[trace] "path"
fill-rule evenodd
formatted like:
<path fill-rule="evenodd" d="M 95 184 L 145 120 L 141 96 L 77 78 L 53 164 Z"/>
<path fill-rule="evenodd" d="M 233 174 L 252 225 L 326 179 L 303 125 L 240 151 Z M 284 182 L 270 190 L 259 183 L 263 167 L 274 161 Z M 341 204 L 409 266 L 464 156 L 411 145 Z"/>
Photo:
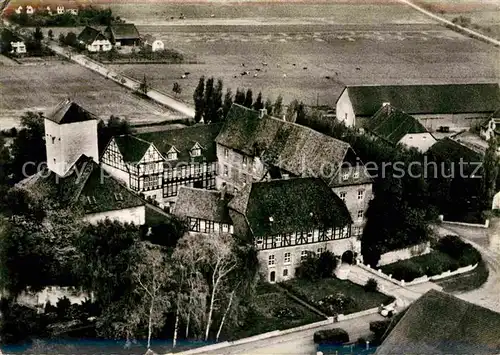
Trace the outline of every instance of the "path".
<path fill-rule="evenodd" d="M 328 325 L 275 337 L 249 343 L 212 351 L 208 351 L 203 354 L 261 354 L 287 354 L 292 355 L 297 354 L 315 354 L 316 349 L 313 340 L 313 335 L 316 331 L 321 330 L 335 328 L 343 328 L 349 333 L 350 339 L 354 341 L 361 337 L 366 337 L 371 333 L 369 329 L 369 323 L 376 320 L 381 320 L 385 318 L 377 314 L 373 314 L 354 319 L 339 322 Z"/>
<path fill-rule="evenodd" d="M 433 19 L 454 29 L 460 32 L 464 32 L 469 35 L 481 40 L 487 42 L 496 46 L 500 46 L 500 41 L 464 27 L 458 25 L 450 21 L 431 12 L 426 10 L 420 6 L 416 5 L 409 0 L 398 0 L 402 3 L 408 5 L 418 11 Z"/>

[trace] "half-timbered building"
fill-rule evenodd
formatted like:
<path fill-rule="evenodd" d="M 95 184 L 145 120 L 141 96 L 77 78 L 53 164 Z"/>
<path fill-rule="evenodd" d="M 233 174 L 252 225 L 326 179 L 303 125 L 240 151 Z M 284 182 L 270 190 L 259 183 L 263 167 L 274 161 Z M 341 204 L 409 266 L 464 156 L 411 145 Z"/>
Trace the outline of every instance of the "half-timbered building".
<path fill-rule="evenodd" d="M 259 252 L 259 259 L 261 263 L 261 268 L 270 282 L 279 282 L 293 277 L 296 269 L 309 253 L 321 253 L 328 250 L 340 257 L 345 252 L 360 252 L 360 244 L 356 237 L 352 236 L 351 228 L 352 220 L 348 210 L 342 200 L 337 196 L 333 192 L 323 180 L 316 178 L 291 178 L 286 180 L 282 179 L 248 184 L 229 202 L 229 213 L 234 225 L 235 234 L 248 242 L 253 243 Z"/>
<path fill-rule="evenodd" d="M 232 197 L 225 192 L 225 190 L 217 191 L 193 188 L 184 186 L 179 189 L 178 197 L 172 213 L 178 217 L 186 219 L 190 232 L 201 233 L 234 233 L 234 229 L 232 221 L 229 215 L 228 202 Z"/>
<path fill-rule="evenodd" d="M 233 194 L 251 182 L 298 177 L 318 177 L 324 180 L 337 196 L 345 202 L 354 222 L 353 234 L 357 235 L 361 234 L 366 221 L 365 217 L 369 202 L 372 198 L 372 181 L 364 165 L 349 144 L 306 127 L 266 115 L 265 110 L 255 111 L 234 103 L 228 114 L 224 126 L 216 139 L 219 170 L 217 181 L 218 188 L 224 183 Z"/>
<path fill-rule="evenodd" d="M 168 206 L 174 203 L 180 187 L 185 186 L 207 189 L 215 189 L 215 179 L 217 167 L 217 160 L 214 141 L 220 129 L 220 124 L 202 125 L 178 129 L 132 135 L 125 135 L 113 137 L 105 149 L 102 158 L 103 165 L 108 172 L 125 183 L 129 188 Z"/>

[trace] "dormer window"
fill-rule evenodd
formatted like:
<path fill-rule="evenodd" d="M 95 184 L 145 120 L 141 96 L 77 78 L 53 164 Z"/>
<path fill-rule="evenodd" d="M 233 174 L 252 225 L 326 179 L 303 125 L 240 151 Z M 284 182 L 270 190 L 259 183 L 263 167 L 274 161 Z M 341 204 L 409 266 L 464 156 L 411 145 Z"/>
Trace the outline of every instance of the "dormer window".
<path fill-rule="evenodd" d="M 191 150 L 191 156 L 195 157 L 200 156 L 201 156 L 201 147 L 197 142 L 194 147 Z"/>
<path fill-rule="evenodd" d="M 344 173 L 343 176 L 343 181 L 347 181 L 349 178 L 349 173 Z"/>
<path fill-rule="evenodd" d="M 247 156 L 243 156 L 242 163 L 244 168 L 245 167 L 246 167 L 248 162 L 248 158 Z"/>
<path fill-rule="evenodd" d="M 95 196 L 91 195 L 93 196 L 86 196 L 86 197 L 88 204 L 92 205 L 97 203 Z"/>
<path fill-rule="evenodd" d="M 123 197 L 121 193 L 114 193 L 115 200 L 118 201 L 123 201 Z"/>
<path fill-rule="evenodd" d="M 358 179 L 359 177 L 359 171 L 355 171 L 353 174 L 354 179 Z"/>
<path fill-rule="evenodd" d="M 168 150 L 166 159 L 170 161 L 173 160 L 177 160 L 177 155 L 178 151 L 174 148 L 176 147 L 171 147 L 169 151 Z"/>

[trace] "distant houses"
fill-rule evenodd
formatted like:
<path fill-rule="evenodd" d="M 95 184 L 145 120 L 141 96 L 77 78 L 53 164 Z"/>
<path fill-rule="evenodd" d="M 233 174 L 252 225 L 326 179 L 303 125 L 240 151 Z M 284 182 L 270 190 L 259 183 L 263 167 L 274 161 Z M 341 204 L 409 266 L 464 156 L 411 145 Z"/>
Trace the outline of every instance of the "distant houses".
<path fill-rule="evenodd" d="M 109 40 L 114 45 L 118 47 L 123 46 L 139 46 L 141 41 L 140 37 L 139 32 L 134 24 L 128 23 L 122 24 L 116 24 L 110 25 L 105 29 L 104 33 Z"/>
<path fill-rule="evenodd" d="M 149 35 L 144 36 L 143 43 L 145 47 L 153 52 L 161 51 L 164 50 L 164 45 L 163 41 L 157 39 L 151 35 L 147 34 Z"/>
<path fill-rule="evenodd" d="M 435 85 L 388 85 L 346 86 L 336 101 L 336 116 L 339 121 L 343 122 L 348 126 L 353 126 L 357 124 L 356 120 L 360 118 L 370 118 L 384 105 L 389 104 L 400 109 L 418 119 L 423 118 L 450 118 L 454 117 L 473 118 L 484 118 L 490 116 L 500 105 L 500 89 L 497 83 L 488 83 L 484 84 L 457 84 Z"/>
<path fill-rule="evenodd" d="M 483 122 L 480 128 L 480 136 L 487 141 L 494 137 L 500 137 L 500 109 L 498 109 L 487 119 Z"/>
<path fill-rule="evenodd" d="M 112 50 L 112 45 L 108 38 L 105 37 L 103 33 L 99 30 L 89 26 L 86 26 L 82 32 L 79 35 L 77 39 L 80 44 L 84 45 L 86 49 L 90 52 L 104 52 Z"/>

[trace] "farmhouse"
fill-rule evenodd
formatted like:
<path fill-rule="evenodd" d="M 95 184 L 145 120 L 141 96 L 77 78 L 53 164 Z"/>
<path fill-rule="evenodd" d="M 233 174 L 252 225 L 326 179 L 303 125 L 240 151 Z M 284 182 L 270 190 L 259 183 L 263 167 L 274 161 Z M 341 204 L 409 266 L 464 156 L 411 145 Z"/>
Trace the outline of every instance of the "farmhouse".
<path fill-rule="evenodd" d="M 367 120 L 364 126 L 368 133 L 394 146 L 400 144 L 404 145 L 408 147 L 413 147 L 422 152 L 426 152 L 436 141 L 436 140 L 417 119 L 399 109 L 394 107 L 390 104 L 386 104 L 380 108 L 374 116 Z"/>
<path fill-rule="evenodd" d="M 12 34 L 11 40 L 10 44 L 12 49 L 12 53 L 19 54 L 23 54 L 27 52 L 25 43 L 19 36 Z"/>
<path fill-rule="evenodd" d="M 47 167 L 37 174 L 22 181 L 18 186 L 27 189 L 48 199 L 56 208 L 70 205 L 82 210 L 86 220 L 93 222 L 107 218 L 139 224 L 145 224 L 145 206 L 142 200 L 129 191 L 116 180 L 104 174 L 98 163 L 97 142 L 97 121 L 94 115 L 85 110 L 75 103 L 69 100 L 64 100 L 44 121 L 47 158 Z"/>
<path fill-rule="evenodd" d="M 160 40 L 157 39 L 151 35 L 147 34 L 149 35 L 144 36 L 143 42 L 145 47 L 149 49 L 153 52 L 160 51 L 164 50 L 164 43 Z"/>
<path fill-rule="evenodd" d="M 339 256 L 346 252 L 359 251 L 359 242 L 351 234 L 352 219 L 343 201 L 335 195 L 325 182 L 316 178 L 291 178 L 286 180 L 277 180 L 247 184 L 229 203 L 230 215 L 234 223 L 235 234 L 247 241 L 254 244 L 258 251 L 261 268 L 270 282 L 279 282 L 294 277 L 296 267 L 311 253 L 321 253 L 328 250 Z"/>
<path fill-rule="evenodd" d="M 58 5 L 56 9 L 57 14 L 60 15 L 64 14 L 65 13 L 65 9 L 64 6 L 60 5 Z"/>
<path fill-rule="evenodd" d="M 179 190 L 177 200 L 172 213 L 182 218 L 186 218 L 189 227 L 189 231 L 199 233 L 234 233 L 234 229 L 232 221 L 229 215 L 228 202 L 233 197 L 225 192 L 225 190 L 220 191 L 214 191 L 183 186 Z"/>
<path fill-rule="evenodd" d="M 117 46 L 138 46 L 140 43 L 140 38 L 138 30 L 134 24 L 114 24 L 108 26 L 105 30 L 105 34 L 111 42 L 113 44 Z"/>
<path fill-rule="evenodd" d="M 354 235 L 360 235 L 365 222 L 365 214 L 372 196 L 372 181 L 366 169 L 349 144 L 320 133 L 309 128 L 269 116 L 263 110 L 259 112 L 234 104 L 229 111 L 225 124 L 216 139 L 219 170 L 216 187 L 220 188 L 224 182 L 229 190 L 235 193 L 249 183 L 263 180 L 284 179 L 295 177 L 321 177 L 335 193 L 345 202 L 354 222 Z"/>
<path fill-rule="evenodd" d="M 488 141 L 493 137 L 499 137 L 500 135 L 500 109 L 497 109 L 489 118 L 485 120 L 481 126 L 480 131 L 480 136 L 487 141 Z"/>
<path fill-rule="evenodd" d="M 29 14 L 33 14 L 35 10 L 34 9 L 32 6 L 28 5 L 27 7 L 26 5 L 26 13 Z"/>
<path fill-rule="evenodd" d="M 375 353 L 376 355 L 403 354 L 434 354 L 439 355 L 450 354 L 461 355 L 470 354 L 483 355 L 500 353 L 500 314 L 479 306 L 469 303 L 451 295 L 435 290 L 431 290 L 414 302 L 409 308 Z"/>
<path fill-rule="evenodd" d="M 186 186 L 207 189 L 215 189 L 216 163 L 217 159 L 214 141 L 221 128 L 217 123 L 212 125 L 203 125 L 135 135 L 126 135 L 113 137 L 105 149 L 102 158 L 104 168 L 113 176 L 121 180 L 129 188 L 155 200 L 172 207 L 181 186 Z"/>
<path fill-rule="evenodd" d="M 17 14 L 21 14 L 23 12 L 23 8 L 24 7 L 20 6 L 19 7 L 15 9 L 15 13 Z"/>
<path fill-rule="evenodd" d="M 110 41 L 106 38 L 102 32 L 90 26 L 86 26 L 83 31 L 79 34 L 78 39 L 79 43 L 83 44 L 89 52 L 99 52 L 108 51 L 112 49 L 112 45 Z"/>
<path fill-rule="evenodd" d="M 381 86 L 377 85 L 367 86 L 346 86 L 336 102 L 336 116 L 339 121 L 343 121 L 347 126 L 355 126 L 357 118 L 370 118 L 385 104 L 390 104 L 417 118 L 484 118 L 492 114 L 500 105 L 500 88 L 495 82 L 490 84 L 455 84 L 433 85 L 401 85 Z"/>

